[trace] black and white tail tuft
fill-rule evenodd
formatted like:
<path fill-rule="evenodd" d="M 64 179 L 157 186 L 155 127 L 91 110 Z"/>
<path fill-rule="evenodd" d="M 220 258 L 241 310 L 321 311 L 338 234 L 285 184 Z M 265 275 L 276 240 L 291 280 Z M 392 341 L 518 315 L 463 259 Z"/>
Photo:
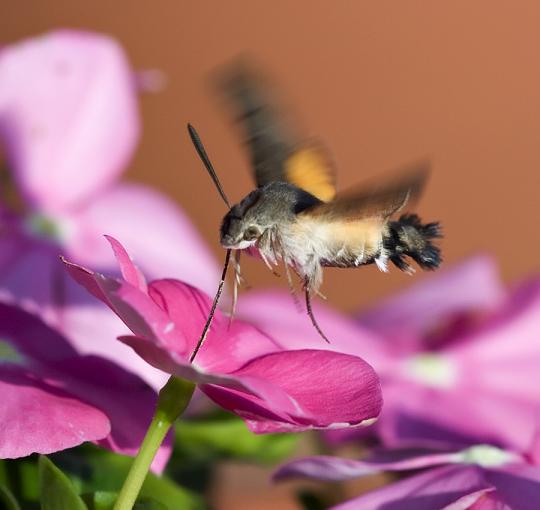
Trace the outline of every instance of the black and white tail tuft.
<path fill-rule="evenodd" d="M 387 250 L 389 258 L 400 270 L 407 272 L 413 272 L 413 268 L 408 264 L 405 258 L 407 256 L 413 259 L 422 269 L 433 270 L 439 267 L 442 260 L 440 250 L 433 242 L 434 239 L 442 237 L 441 228 L 439 222 L 434 222 L 426 224 L 422 224 L 420 218 L 415 214 L 402 215 L 397 221 L 391 221 L 389 224 L 389 232 L 385 240 L 385 249 Z"/>

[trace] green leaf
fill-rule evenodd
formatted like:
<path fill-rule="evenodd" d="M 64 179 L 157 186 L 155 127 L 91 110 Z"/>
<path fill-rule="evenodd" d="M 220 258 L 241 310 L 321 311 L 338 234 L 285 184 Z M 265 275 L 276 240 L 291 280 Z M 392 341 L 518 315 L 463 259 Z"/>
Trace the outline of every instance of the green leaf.
<path fill-rule="evenodd" d="M 11 493 L 20 506 L 26 510 L 39 510 L 39 486 L 37 461 L 38 459 L 37 454 L 29 457 L 17 459 L 5 459 L 0 462 L 0 485 Z M 0 496 L 0 508 L 3 508 L 1 502 L 4 500 Z M 28 495 L 32 496 L 29 499 Z"/>
<path fill-rule="evenodd" d="M 34 457 L 19 459 L 17 463 L 18 471 L 19 495 L 23 500 L 34 501 L 39 501 L 40 497 L 39 475 L 37 459 L 35 455 Z"/>
<path fill-rule="evenodd" d="M 82 496 L 89 510 L 113 510 L 118 494 L 114 492 L 99 491 L 91 494 L 86 494 Z M 169 510 L 169 507 L 154 499 L 150 498 L 139 498 L 134 506 L 134 510 Z"/>
<path fill-rule="evenodd" d="M 7 461 L 5 460 L 0 460 L 0 485 L 5 486 L 9 486 L 8 471 Z"/>
<path fill-rule="evenodd" d="M 0 489 L 0 503 L 2 503 L 1 508 L 5 508 L 5 510 L 20 510 L 20 507 L 15 497 L 9 489 L 1 484 Z"/>
<path fill-rule="evenodd" d="M 134 510 L 168 510 L 168 507 L 154 499 L 148 498 L 143 498 L 138 500 L 134 506 Z"/>
<path fill-rule="evenodd" d="M 41 504 L 42 510 L 87 510 L 86 506 L 75 490 L 69 479 L 45 456 L 39 456 L 39 470 L 40 492 Z"/>
<path fill-rule="evenodd" d="M 175 430 L 176 435 L 175 448 L 175 453 L 183 457 L 193 458 L 210 457 L 254 461 L 260 463 L 272 464 L 281 461 L 292 453 L 297 443 L 298 435 L 292 434 L 272 434 L 258 435 L 251 433 L 240 419 L 226 415 L 221 415 L 216 419 L 181 420 L 177 424 Z"/>
<path fill-rule="evenodd" d="M 55 454 L 54 459 L 76 486 L 80 488 L 80 493 L 92 493 L 101 494 L 101 498 L 106 498 L 105 493 L 115 493 L 120 490 L 133 460 L 131 457 L 119 455 L 92 445 L 85 446 Z M 155 500 L 153 508 L 160 508 L 155 506 L 155 502 L 160 503 L 167 510 L 203 510 L 204 505 L 200 497 L 178 485 L 165 476 L 159 476 L 149 473 L 143 485 L 140 495 L 140 501 L 146 504 L 145 499 Z M 97 502 L 103 506 L 97 506 L 96 510 L 108 510 L 105 499 Z M 95 500 L 92 504 L 96 505 Z"/>
<path fill-rule="evenodd" d="M 87 494 L 83 494 L 82 498 L 87 506 L 88 510 L 112 510 L 115 502 L 117 498 L 117 492 L 96 491 L 98 492 Z"/>

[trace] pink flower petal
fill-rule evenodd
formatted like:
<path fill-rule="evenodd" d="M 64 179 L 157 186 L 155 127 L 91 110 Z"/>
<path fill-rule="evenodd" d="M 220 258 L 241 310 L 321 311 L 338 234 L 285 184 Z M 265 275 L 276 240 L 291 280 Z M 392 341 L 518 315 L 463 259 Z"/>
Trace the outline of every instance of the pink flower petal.
<path fill-rule="evenodd" d="M 3 48 L 0 57 L 0 127 L 21 192 L 37 210 L 52 212 L 62 211 L 89 198 L 112 181 L 126 168 L 139 135 L 139 123 L 136 94 L 131 71 L 125 55 L 119 45 L 112 38 L 88 32 L 63 30 L 50 33 Z"/>
<path fill-rule="evenodd" d="M 446 351 L 445 356 L 460 368 L 459 378 L 452 389 L 456 405 L 446 408 L 461 420 L 461 429 L 489 435 L 507 446 L 523 451 L 527 450 L 534 436 L 540 409 L 540 345 L 538 341 L 538 318 L 540 314 L 540 282 L 532 282 L 509 298 L 510 306 L 497 315 L 481 330 Z"/>
<path fill-rule="evenodd" d="M 246 360 L 281 349 L 274 340 L 263 334 L 252 326 L 235 319 L 229 326 L 229 318 L 224 316 L 218 309 L 215 313 L 211 328 L 204 343 L 197 356 L 196 363 L 207 371 L 230 372 L 244 365 Z M 165 310 L 175 327 L 182 329 L 187 340 L 188 347 L 186 353 L 191 353 L 200 337 L 211 308 L 211 299 L 204 293 L 180 281 L 168 279 L 155 281 L 150 284 L 149 293 L 153 300 Z"/>
<path fill-rule="evenodd" d="M 6 257 L 0 265 L 0 299 L 16 304 L 27 310 L 37 314 L 50 325 L 67 337 L 77 352 L 84 354 L 97 354 L 116 362 L 128 370 L 136 372 L 155 388 L 160 388 L 167 378 L 149 366 L 129 349 L 114 340 L 117 336 L 129 332 L 123 323 L 109 310 L 77 285 L 67 273 L 57 254 L 57 248 L 44 241 L 27 237 L 22 234 L 11 234 L 0 237 L 0 253 L 6 254 L 12 246 L 12 256 Z M 94 281 L 94 293 L 102 295 Z M 84 271 L 80 268 L 80 276 L 83 277 Z"/>
<path fill-rule="evenodd" d="M 174 363 L 186 363 L 200 334 L 209 309 L 209 298 L 194 288 L 174 280 L 162 280 L 150 283 L 149 290 L 150 296 L 126 282 L 117 281 L 89 271 L 79 266 L 65 262 L 69 272 L 76 281 L 109 306 L 137 336 L 143 340 L 142 344 L 136 340 L 126 336 L 123 341 L 135 349 L 142 357 L 161 370 L 172 371 L 167 349 L 183 357 L 183 361 L 175 359 Z M 239 323 L 234 323 L 232 327 L 235 335 L 228 333 L 223 318 L 218 311 L 216 318 L 216 326 L 222 330 L 222 337 L 212 329 L 196 361 L 199 366 L 222 373 L 232 371 L 246 361 L 238 356 L 254 355 L 274 351 L 278 348 L 273 342 L 253 328 Z M 215 349 L 205 349 L 211 342 Z"/>
<path fill-rule="evenodd" d="M 91 354 L 98 355 L 114 362 L 128 371 L 138 375 L 155 389 L 160 389 L 169 377 L 160 371 L 155 369 L 138 356 L 130 348 L 115 340 L 118 336 L 129 333 L 129 329 L 122 322 L 109 308 L 95 299 L 69 277 L 65 271 L 66 302 L 70 304 L 59 308 L 58 315 L 58 321 L 53 324 L 63 332 L 80 354 Z"/>
<path fill-rule="evenodd" d="M 357 323 L 344 315 L 317 301 L 313 302 L 313 311 L 321 327 L 330 340 L 330 344 L 325 343 L 313 326 L 305 310 L 299 310 L 295 307 L 290 293 L 280 291 L 250 292 L 243 295 L 238 304 L 238 316 L 254 324 L 277 341 L 283 349 L 322 349 L 351 354 L 365 358 L 379 370 L 386 363 L 385 347 L 381 344 L 380 339 L 367 330 L 359 327 Z"/>
<path fill-rule="evenodd" d="M 64 261 L 71 276 L 91 293 L 110 307 L 136 335 L 148 338 L 157 343 L 161 340 L 180 352 L 184 352 L 186 348 L 186 343 L 183 333 L 178 329 L 168 327 L 171 322 L 166 312 L 159 307 L 146 293 L 126 282 L 106 277 L 98 273 L 93 273 L 81 267 Z"/>
<path fill-rule="evenodd" d="M 45 373 L 50 373 L 59 381 L 53 386 L 60 387 L 71 394 L 103 411 L 111 422 L 111 432 L 99 441 L 100 444 L 116 452 L 133 456 L 138 452 L 155 409 L 157 398 L 157 393 L 143 383 L 139 377 L 120 369 L 117 365 L 95 356 L 78 357 L 47 365 Z M 154 471 L 161 472 L 168 461 L 172 448 L 172 436 L 170 435 L 159 450 L 153 465 Z"/>
<path fill-rule="evenodd" d="M 367 363 L 355 357 L 322 351 L 300 351 L 278 352 L 256 358 L 231 374 L 208 373 L 148 340 L 130 336 L 120 338 L 152 365 L 167 372 L 203 385 L 201 389 L 221 406 L 234 412 L 246 420 L 250 428 L 256 432 L 303 430 L 317 428 L 357 425 L 366 420 L 374 418 L 380 413 L 381 398 L 377 377 Z M 321 366 L 328 367 L 328 372 L 321 370 Z M 286 371 L 278 367 L 287 367 Z M 338 416 L 341 422 L 336 422 Z"/>
<path fill-rule="evenodd" d="M 455 458 L 455 453 L 428 453 L 420 454 L 408 451 L 389 451 L 385 460 L 367 459 L 363 461 L 329 456 L 312 456 L 292 461 L 280 467 L 273 479 L 278 480 L 301 477 L 326 481 L 342 481 L 389 471 L 404 471 L 418 469 L 451 463 Z"/>
<path fill-rule="evenodd" d="M 405 342 L 406 337 L 412 343 L 410 348 L 414 348 L 414 339 L 424 335 L 432 329 L 437 327 L 449 318 L 464 313 L 491 310 L 501 303 L 505 295 L 504 287 L 498 276 L 494 261 L 486 256 L 478 256 L 449 269 L 441 271 L 424 279 L 407 290 L 382 302 L 370 310 L 360 313 L 359 320 L 361 325 L 377 333 Z"/>
<path fill-rule="evenodd" d="M 31 450 L 43 452 L 54 451 L 72 446 L 88 440 L 98 440 L 111 450 L 132 455 L 136 453 L 143 439 L 157 401 L 157 394 L 144 384 L 141 379 L 107 360 L 93 356 L 79 357 L 65 339 L 37 317 L 15 306 L 0 302 L 0 338 L 15 352 L 15 356 L 8 358 L 11 363 L 0 363 L 0 384 L 7 388 L 2 395 L 8 395 L 3 411 L 14 414 L 6 422 L 5 430 L 15 430 L 18 426 L 21 434 L 25 432 L 29 438 L 19 440 L 24 449 L 35 440 L 39 448 L 53 448 L 49 450 Z M 65 446 L 59 437 L 53 435 L 47 446 L 41 446 L 43 440 L 37 424 L 49 415 L 60 432 L 67 430 Z M 154 468 L 159 471 L 163 468 L 170 454 L 170 439 L 160 448 Z M 34 396 L 41 399 L 34 406 L 34 414 L 25 410 L 26 401 Z M 14 406 L 19 400 L 22 406 L 17 416 Z M 56 422 L 61 415 L 66 419 L 66 424 Z M 8 445 L 14 452 L 19 446 Z M 102 435 L 97 436 L 97 430 L 103 430 Z M 14 385 L 28 388 L 13 388 Z"/>
<path fill-rule="evenodd" d="M 222 386 L 228 389 L 247 394 L 258 399 L 263 399 L 271 397 L 274 403 L 278 403 L 283 408 L 280 412 L 303 415 L 289 396 L 280 389 L 260 378 L 248 376 L 242 377 L 224 373 L 208 372 L 201 368 L 195 363 L 191 363 L 186 359 L 165 348 L 146 339 L 133 336 L 123 336 L 118 339 L 129 346 L 151 365 L 165 372 L 201 385 L 211 385 Z"/>
<path fill-rule="evenodd" d="M 531 442 L 526 452 L 527 457 L 530 459 L 531 463 L 535 465 L 540 466 L 540 421 L 539 419 L 535 429 Z"/>
<path fill-rule="evenodd" d="M 0 262 L 0 296 L 4 299 L 15 300 L 21 305 L 33 311 L 39 311 L 42 317 L 49 319 L 54 316 L 55 308 L 52 298 L 56 294 L 54 285 L 58 276 L 62 277 L 62 267 L 58 262 L 54 245 L 45 241 L 31 238 L 23 233 L 23 232 L 4 232 L 0 237 L 0 250 L 2 260 Z M 27 277 L 31 274 L 32 278 Z"/>
<path fill-rule="evenodd" d="M 194 288 L 175 280 L 163 280 L 151 283 L 148 288 L 148 294 L 127 282 L 114 280 L 67 263 L 68 270 L 78 282 L 106 303 L 117 313 L 136 335 L 121 337 L 122 341 L 130 346 L 143 358 L 157 368 L 203 385 L 201 389 L 222 406 L 240 415 L 256 432 L 354 426 L 378 416 L 382 403 L 378 379 L 371 366 L 358 357 L 329 351 L 304 350 L 276 352 L 280 347 L 249 325 L 236 322 L 228 330 L 222 315 L 217 311 L 213 328 L 194 363 L 189 364 L 189 356 L 199 336 L 210 306 L 209 298 Z"/>
<path fill-rule="evenodd" d="M 185 339 L 185 349 L 182 351 L 186 357 L 190 355 L 201 335 L 211 307 L 211 300 L 207 295 L 193 287 L 177 280 L 167 279 L 150 282 L 149 294 L 154 303 L 167 314 L 170 324 L 170 328 L 180 328 Z M 216 310 L 211 330 L 207 334 L 212 337 L 215 330 L 223 330 L 225 323 L 220 311 Z M 207 351 L 204 347 L 200 354 Z M 198 364 L 202 358 L 198 357 Z"/>
<path fill-rule="evenodd" d="M 18 353 L 27 360 L 32 360 L 39 363 L 43 363 L 59 361 L 76 356 L 76 351 L 59 332 L 45 326 L 42 320 L 18 307 L 0 301 L 0 340 L 15 346 Z"/>
<path fill-rule="evenodd" d="M 106 238 L 109 242 L 113 250 L 122 274 L 124 280 L 143 292 L 147 292 L 147 285 L 144 276 L 138 268 L 133 262 L 131 258 L 125 249 L 117 240 L 110 236 L 106 235 Z"/>
<path fill-rule="evenodd" d="M 380 510 L 388 508 L 394 510 L 439 510 L 471 494 L 478 493 L 478 491 L 491 490 L 492 486 L 484 479 L 482 470 L 474 466 L 448 466 L 430 470 L 422 474 L 410 477 L 377 490 L 371 491 L 359 497 L 333 507 L 333 510 Z"/>
<path fill-rule="evenodd" d="M 45 454 L 72 447 L 87 441 L 101 440 L 110 433 L 110 422 L 106 415 L 98 409 L 53 386 L 41 381 L 23 368 L 2 364 L 0 372 L 0 392 L 2 396 L 2 404 L 0 408 L 0 458 L 15 458 L 37 453 Z"/>
<path fill-rule="evenodd" d="M 294 401 L 281 389 L 262 379 L 248 376 L 242 377 L 232 375 L 206 372 L 195 364 L 192 364 L 164 348 L 146 339 L 130 336 L 124 336 L 119 339 L 131 347 L 144 359 L 153 366 L 173 375 L 193 382 L 202 386 L 204 391 L 219 403 L 219 396 L 213 397 L 224 392 L 224 397 L 228 402 L 235 396 L 240 400 L 246 400 L 251 410 L 255 407 L 260 408 L 260 404 L 253 404 L 260 401 L 270 400 L 275 409 L 271 411 L 272 418 L 283 421 L 289 420 L 289 415 L 295 415 L 305 417 Z M 268 413 L 263 408 L 263 415 Z M 235 413 L 239 410 L 235 408 Z M 230 408 L 225 405 L 223 407 Z"/>
<path fill-rule="evenodd" d="M 125 245 L 136 264 L 149 278 L 175 277 L 207 292 L 213 296 L 219 283 L 220 271 L 213 256 L 188 218 L 174 203 L 162 195 L 143 186 L 132 184 L 121 184 L 113 187 L 97 196 L 85 207 L 70 213 L 69 217 L 59 219 L 60 224 L 65 223 L 63 241 L 70 258 L 81 264 L 104 270 L 115 269 L 116 265 L 109 246 L 103 239 L 103 234 L 108 234 L 113 236 Z"/>
<path fill-rule="evenodd" d="M 326 351 L 308 350 L 298 350 L 272 353 L 254 359 L 232 374 L 243 378 L 249 376 L 262 379 L 281 389 L 295 401 L 300 411 L 313 417 L 309 421 L 303 422 L 299 420 L 288 424 L 260 421 L 256 416 L 240 415 L 248 420 L 248 425 L 253 432 L 264 432 L 294 430 L 304 430 L 312 428 L 335 428 L 359 425 L 363 422 L 377 417 L 381 411 L 382 401 L 378 379 L 371 366 L 359 358 L 343 354 Z M 203 387 L 203 391 L 214 399 L 214 394 Z M 269 397 L 265 405 L 272 409 L 272 401 Z"/>
<path fill-rule="evenodd" d="M 522 465 L 506 466 L 502 469 L 492 469 L 486 470 L 485 477 L 487 481 L 495 486 L 498 499 L 502 500 L 510 509 L 527 510 L 537 510 L 540 499 L 540 469 L 536 467 L 520 464 Z M 498 510 L 500 507 L 491 507 Z"/>
<path fill-rule="evenodd" d="M 116 337 L 129 332 L 117 317 L 104 307 L 98 306 L 83 290 L 69 281 L 66 287 L 69 291 L 67 295 L 70 305 L 62 307 L 59 313 L 60 319 L 59 327 L 68 334 L 72 343 L 78 348 L 79 352 L 86 354 L 97 354 L 116 362 L 126 369 L 138 374 L 154 388 L 159 389 L 166 381 L 167 377 L 151 367 L 123 345 L 115 341 Z M 64 261 L 69 273 L 76 282 L 84 287 L 92 294 L 114 310 L 114 305 L 110 302 L 109 298 L 100 286 L 117 289 L 121 286 L 118 282 L 90 272 L 79 266 L 74 265 Z M 163 326 L 169 322 L 166 317 L 145 294 L 125 282 L 126 291 L 132 293 L 138 305 L 147 310 L 156 321 Z M 142 334 L 153 334 L 153 330 L 134 308 L 128 306 L 121 302 L 120 306 L 125 313 L 122 318 L 125 324 Z"/>
<path fill-rule="evenodd" d="M 527 419 L 532 415 L 530 406 L 524 403 L 475 388 L 466 386 L 448 391 L 408 383 L 407 381 L 397 381 L 391 385 L 384 385 L 385 407 L 378 425 L 378 431 L 386 446 L 396 446 L 405 443 L 427 443 L 440 442 L 463 445 L 481 442 L 492 442 L 496 444 L 512 445 L 519 450 L 524 450 L 518 447 L 529 442 L 532 426 Z M 527 433 L 525 438 L 518 437 L 514 430 Z M 432 406 L 433 402 L 437 402 L 437 406 Z"/>
<path fill-rule="evenodd" d="M 460 498 L 456 501 L 444 507 L 442 510 L 512 510 L 511 507 L 507 506 L 504 502 L 500 500 L 493 489 L 481 489 Z"/>

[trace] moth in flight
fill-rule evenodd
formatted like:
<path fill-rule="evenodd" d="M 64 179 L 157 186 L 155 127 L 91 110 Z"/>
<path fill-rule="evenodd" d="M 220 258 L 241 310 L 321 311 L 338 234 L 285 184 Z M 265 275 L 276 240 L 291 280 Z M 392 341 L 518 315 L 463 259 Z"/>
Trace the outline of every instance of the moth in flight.
<path fill-rule="evenodd" d="M 236 273 L 233 302 L 236 301 L 241 251 L 257 253 L 270 269 L 282 263 L 289 285 L 293 290 L 292 273 L 297 273 L 302 283 L 307 311 L 314 326 L 324 339 L 328 340 L 317 323 L 311 308 L 311 296 L 319 291 L 324 267 L 354 268 L 374 263 L 381 271 L 387 272 L 389 263 L 408 273 L 415 272 L 408 259 L 413 259 L 422 269 L 435 270 L 441 262 L 440 250 L 432 241 L 441 236 L 439 222 L 423 224 L 416 214 L 405 214 L 397 219 L 392 218 L 419 197 L 429 171 L 424 165 L 414 168 L 387 179 L 340 192 L 336 192 L 334 168 L 322 144 L 298 140 L 292 135 L 268 89 L 257 75 L 244 66 L 235 66 L 219 76 L 219 89 L 242 129 L 252 165 L 256 188 L 238 203 L 231 206 L 195 129 L 187 125 L 192 141 L 229 210 L 223 219 L 220 231 L 220 243 L 227 251 L 223 274 L 209 319 L 198 346 L 205 337 L 222 290 L 232 251 L 234 255 Z"/>

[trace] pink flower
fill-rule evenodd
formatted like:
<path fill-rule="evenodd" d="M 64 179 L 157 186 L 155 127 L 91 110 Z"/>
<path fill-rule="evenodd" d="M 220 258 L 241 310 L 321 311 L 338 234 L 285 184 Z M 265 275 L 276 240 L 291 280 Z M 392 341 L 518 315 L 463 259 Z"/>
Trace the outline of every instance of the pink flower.
<path fill-rule="evenodd" d="M 324 456 L 315 456 L 297 460 L 281 467 L 275 475 L 276 480 L 297 477 L 305 477 L 328 481 L 346 480 L 384 472 L 398 472 L 429 468 L 425 472 L 406 478 L 333 507 L 334 510 L 386 510 L 536 510 L 540 499 L 540 468 L 528 463 L 525 457 L 487 445 L 477 445 L 461 451 L 428 451 L 398 450 L 383 451 L 362 461 Z"/>
<path fill-rule="evenodd" d="M 540 281 L 534 280 L 507 294 L 497 278 L 493 262 L 487 257 L 478 257 L 426 279 L 402 294 L 394 297 L 360 316 L 356 322 L 323 306 L 316 307 L 315 313 L 322 328 L 333 341 L 329 348 L 364 357 L 372 363 L 381 379 L 385 404 L 376 430 L 387 445 L 401 445 L 405 442 L 438 441 L 466 444 L 490 442 L 521 451 L 530 443 L 540 406 Z M 261 294 L 243 297 L 240 301 L 240 314 L 280 341 L 309 341 L 308 345 L 320 344 L 316 334 L 285 303 L 288 296 Z M 359 436 L 357 431 L 340 431 L 338 436 Z M 330 434 L 335 440 L 338 432 Z"/>
<path fill-rule="evenodd" d="M 43 323 L 39 318 L 17 307 L 0 302 L 0 391 L 2 398 L 0 408 L 0 458 L 24 457 L 36 452 L 45 454 L 76 446 L 87 441 L 92 441 L 117 452 L 134 455 L 137 451 L 150 421 L 157 396 L 142 380 L 110 362 L 96 356 L 79 356 L 63 336 Z M 155 469 L 162 470 L 171 450 L 169 440 L 159 451 L 154 464 Z"/>
<path fill-rule="evenodd" d="M 14 189 L 3 194 L 5 199 L 17 197 L 19 204 L 15 209 L 9 207 L 10 200 L 0 205 L 0 286 L 5 297 L 39 313 L 51 324 L 62 331 L 80 352 L 99 354 L 114 360 L 158 386 L 164 381 L 163 376 L 143 362 L 120 343 L 110 342 L 110 338 L 125 330 L 117 318 L 75 286 L 67 276 L 58 260 L 58 253 L 68 254 L 73 260 L 109 271 L 115 267 L 114 260 L 102 242 L 102 233 L 106 231 L 122 237 L 143 268 L 156 278 L 174 272 L 187 281 L 209 291 L 213 289 L 218 276 L 217 267 L 193 227 L 181 212 L 165 197 L 140 185 L 118 183 L 117 179 L 129 163 L 139 137 L 140 125 L 134 77 L 123 51 L 115 41 L 105 36 L 86 32 L 61 30 L 4 47 L 0 53 L 0 135 L 5 145 Z"/>
<path fill-rule="evenodd" d="M 315 428 L 340 428 L 364 424 L 378 415 L 382 404 L 378 379 L 372 368 L 361 358 L 341 353 L 312 349 L 288 350 L 247 323 L 235 320 L 229 330 L 227 318 L 217 311 L 210 333 L 193 363 L 188 360 L 200 335 L 211 305 L 210 299 L 202 292 L 178 280 L 166 279 L 152 281 L 148 285 L 119 242 L 109 237 L 124 279 L 112 279 L 67 262 L 69 273 L 91 293 L 105 303 L 123 320 L 134 334 L 120 338 L 150 364 L 166 372 L 199 384 L 201 390 L 222 407 L 239 415 L 253 432 L 297 431 Z"/>

